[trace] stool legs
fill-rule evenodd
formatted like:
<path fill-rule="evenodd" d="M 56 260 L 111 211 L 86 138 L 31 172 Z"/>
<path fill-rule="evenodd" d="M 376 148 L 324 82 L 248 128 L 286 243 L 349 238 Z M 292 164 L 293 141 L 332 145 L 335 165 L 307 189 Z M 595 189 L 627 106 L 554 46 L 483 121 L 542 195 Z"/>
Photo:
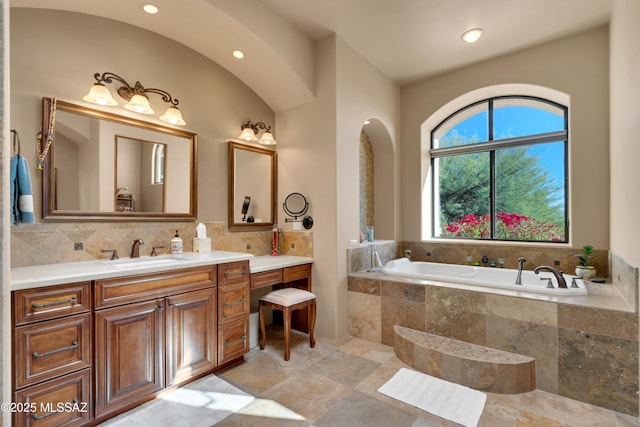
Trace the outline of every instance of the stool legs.
<path fill-rule="evenodd" d="M 283 307 L 284 334 L 284 341 L 285 345 L 284 358 L 287 362 L 290 358 L 290 340 L 291 318 L 291 311 L 289 307 Z"/>
<path fill-rule="evenodd" d="M 314 299 L 309 301 L 305 301 L 291 306 L 284 306 L 267 301 L 259 300 L 259 315 L 260 335 L 259 342 L 261 351 L 265 349 L 266 343 L 266 331 L 264 315 L 264 306 L 270 306 L 277 310 L 281 310 L 283 315 L 284 329 L 284 358 L 287 362 L 290 358 L 290 336 L 292 311 L 299 309 L 308 309 L 308 324 L 310 345 L 311 349 L 315 347 L 315 339 L 314 332 L 316 316 L 316 300 Z"/>
<path fill-rule="evenodd" d="M 261 351 L 262 350 L 264 350 L 266 343 L 266 333 L 264 315 L 263 302 L 261 299 L 259 302 L 259 322 L 261 334 L 259 341 Z"/>
<path fill-rule="evenodd" d="M 315 347 L 315 341 L 314 332 L 316 316 L 316 302 L 315 298 L 309 306 L 308 315 L 308 326 L 310 341 L 310 347 L 313 348 Z"/>

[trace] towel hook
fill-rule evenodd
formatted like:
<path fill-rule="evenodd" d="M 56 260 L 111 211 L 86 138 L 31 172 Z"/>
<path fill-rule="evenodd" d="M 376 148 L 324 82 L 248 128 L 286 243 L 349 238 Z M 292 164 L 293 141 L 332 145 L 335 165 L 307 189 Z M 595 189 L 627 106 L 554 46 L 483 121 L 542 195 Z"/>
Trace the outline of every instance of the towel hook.
<path fill-rule="evenodd" d="M 20 139 L 18 131 L 14 129 L 9 130 L 13 135 L 13 150 L 15 155 L 21 155 L 21 150 Z"/>

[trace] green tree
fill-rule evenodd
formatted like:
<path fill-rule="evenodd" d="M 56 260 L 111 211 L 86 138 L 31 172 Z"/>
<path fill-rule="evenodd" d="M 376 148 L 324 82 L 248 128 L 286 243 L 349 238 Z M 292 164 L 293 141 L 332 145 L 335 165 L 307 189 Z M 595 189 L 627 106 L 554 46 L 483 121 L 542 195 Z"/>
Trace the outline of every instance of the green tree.
<path fill-rule="evenodd" d="M 557 195 L 562 188 L 556 185 L 549 171 L 541 165 L 538 157 L 530 152 L 529 147 L 515 147 L 496 151 L 496 211 L 526 215 L 539 221 L 563 226 L 564 217 L 562 197 Z M 490 172 L 489 168 L 490 160 L 489 153 L 474 153 L 438 158 L 439 182 L 439 191 L 441 210 L 440 220 L 443 225 L 459 219 L 468 214 L 480 216 L 489 213 Z M 453 131 L 440 141 L 440 147 L 464 145 L 476 142 L 474 137 L 463 137 Z"/>

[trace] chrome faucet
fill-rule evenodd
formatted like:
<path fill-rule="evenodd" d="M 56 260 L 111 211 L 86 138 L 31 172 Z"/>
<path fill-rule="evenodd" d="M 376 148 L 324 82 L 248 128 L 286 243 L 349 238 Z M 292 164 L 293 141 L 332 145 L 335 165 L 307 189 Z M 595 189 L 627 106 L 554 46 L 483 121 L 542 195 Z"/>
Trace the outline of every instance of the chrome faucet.
<path fill-rule="evenodd" d="M 522 279 L 521 281 L 522 272 L 524 264 L 527 260 L 523 257 L 519 257 L 518 260 L 518 266 L 517 275 L 515 283 L 517 285 L 522 285 Z"/>
<path fill-rule="evenodd" d="M 561 272 L 550 266 L 546 266 L 542 266 L 536 267 L 534 271 L 535 274 L 539 274 L 540 271 L 548 271 L 552 273 L 555 277 L 557 281 L 559 289 L 560 288 L 567 288 L 567 285 L 565 280 Z"/>
<path fill-rule="evenodd" d="M 144 243 L 142 239 L 137 239 L 133 241 L 133 243 L 130 256 L 132 258 L 139 258 L 139 249 L 140 245 L 144 245 Z"/>

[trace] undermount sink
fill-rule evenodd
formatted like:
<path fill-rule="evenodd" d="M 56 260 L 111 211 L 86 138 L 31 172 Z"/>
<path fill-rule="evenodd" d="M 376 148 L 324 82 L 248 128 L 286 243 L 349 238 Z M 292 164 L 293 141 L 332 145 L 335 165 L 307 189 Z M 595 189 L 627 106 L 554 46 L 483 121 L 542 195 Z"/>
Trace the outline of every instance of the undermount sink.
<path fill-rule="evenodd" d="M 175 265 L 190 259 L 190 257 L 178 255 L 174 256 L 150 257 L 128 258 L 113 260 L 108 260 L 102 261 L 103 264 L 107 264 L 119 269 L 134 268 L 153 266 Z"/>

